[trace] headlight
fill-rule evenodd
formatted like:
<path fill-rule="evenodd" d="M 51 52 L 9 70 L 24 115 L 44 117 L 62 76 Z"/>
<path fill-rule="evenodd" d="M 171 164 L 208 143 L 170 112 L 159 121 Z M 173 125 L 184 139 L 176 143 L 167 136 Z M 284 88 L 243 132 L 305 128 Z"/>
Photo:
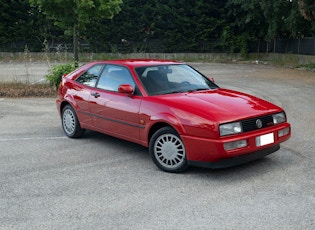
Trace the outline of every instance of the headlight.
<path fill-rule="evenodd" d="M 219 127 L 221 137 L 222 136 L 224 136 L 234 134 L 241 133 L 242 131 L 242 127 L 240 122 L 235 122 L 231 123 L 221 124 Z"/>
<path fill-rule="evenodd" d="M 286 121 L 286 117 L 284 112 L 280 112 L 282 113 L 279 113 L 272 115 L 273 119 L 273 123 L 276 124 L 278 124 Z"/>

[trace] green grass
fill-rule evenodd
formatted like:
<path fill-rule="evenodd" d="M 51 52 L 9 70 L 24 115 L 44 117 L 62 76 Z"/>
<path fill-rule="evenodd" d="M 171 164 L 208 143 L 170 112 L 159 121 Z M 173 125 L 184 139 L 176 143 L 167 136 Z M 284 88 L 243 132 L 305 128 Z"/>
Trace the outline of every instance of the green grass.
<path fill-rule="evenodd" d="M 296 68 L 302 68 L 308 70 L 314 70 L 315 68 L 315 63 L 310 63 L 308 64 L 304 64 L 296 66 Z"/>

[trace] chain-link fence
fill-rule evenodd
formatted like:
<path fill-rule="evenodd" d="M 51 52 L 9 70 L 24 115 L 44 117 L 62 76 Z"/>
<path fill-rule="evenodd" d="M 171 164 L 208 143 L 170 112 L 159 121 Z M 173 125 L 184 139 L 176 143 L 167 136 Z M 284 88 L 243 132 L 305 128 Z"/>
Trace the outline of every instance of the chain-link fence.
<path fill-rule="evenodd" d="M 227 53 L 230 51 L 228 47 L 223 48 L 219 39 L 212 39 L 208 41 L 201 41 L 194 44 L 187 44 L 183 42 L 174 44 L 170 44 L 165 41 L 157 39 L 148 40 L 139 42 L 132 42 L 124 41 L 113 43 L 109 41 L 104 41 L 101 46 L 91 44 L 85 41 L 80 42 L 80 52 L 85 53 L 100 53 L 104 52 L 119 53 L 184 53 L 188 52 L 193 53 Z M 252 41 L 248 43 L 248 53 L 283 53 L 290 54 L 311 55 L 315 55 L 315 37 L 308 37 L 310 38 L 290 39 L 275 39 L 269 42 L 262 40 Z M 33 43 L 29 43 L 21 41 L 8 44 L 1 44 L 0 40 L 0 52 L 25 52 L 25 50 L 32 52 L 47 52 L 51 53 L 66 52 L 72 52 L 72 44 L 68 42 L 64 42 L 49 44 L 44 48 L 41 44 Z"/>

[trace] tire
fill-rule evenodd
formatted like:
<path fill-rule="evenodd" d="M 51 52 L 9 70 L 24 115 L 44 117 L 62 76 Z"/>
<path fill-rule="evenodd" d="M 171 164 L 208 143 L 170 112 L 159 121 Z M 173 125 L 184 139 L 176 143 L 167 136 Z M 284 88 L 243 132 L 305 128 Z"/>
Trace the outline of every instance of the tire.
<path fill-rule="evenodd" d="M 153 161 L 157 166 L 159 168 L 164 171 L 172 173 L 178 173 L 184 171 L 188 167 L 186 155 L 185 147 L 179 135 L 173 128 L 169 127 L 164 127 L 155 132 L 150 141 L 149 147 L 149 151 Z"/>
<path fill-rule="evenodd" d="M 85 130 L 81 128 L 79 121 L 76 114 L 74 110 L 71 105 L 67 105 L 63 108 L 62 113 L 62 118 L 61 116 L 62 122 L 62 126 L 65 133 L 68 137 L 73 138 L 77 138 L 81 137 L 84 133 Z"/>

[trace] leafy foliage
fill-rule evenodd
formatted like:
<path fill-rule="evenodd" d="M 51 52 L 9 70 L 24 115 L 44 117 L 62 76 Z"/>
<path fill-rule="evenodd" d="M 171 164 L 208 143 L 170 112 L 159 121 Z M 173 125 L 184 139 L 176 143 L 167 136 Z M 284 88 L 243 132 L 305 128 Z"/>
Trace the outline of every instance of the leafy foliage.
<path fill-rule="evenodd" d="M 296 1 L 270 0 L 261 1 L 257 0 L 248 1 L 246 0 L 228 0 L 227 7 L 229 8 L 228 15 L 228 20 L 230 25 L 236 33 L 234 34 L 242 34 L 243 32 L 247 32 L 251 38 L 269 40 L 275 38 L 285 38 L 311 35 L 311 24 L 302 19 L 302 17 L 299 11 L 299 7 Z M 236 16 L 238 20 L 235 20 Z"/>
<path fill-rule="evenodd" d="M 34 42 L 37 46 L 27 46 L 32 50 L 41 51 L 43 42 L 47 40 L 50 44 L 70 39 L 72 35 L 75 60 L 77 60 L 78 41 L 82 40 L 94 47 L 93 52 L 117 52 L 117 43 L 126 48 L 126 52 L 151 52 L 147 44 L 148 39 L 161 41 L 159 45 L 162 52 L 202 52 L 210 47 L 214 49 L 217 47 L 226 49 L 230 52 L 241 52 L 245 54 L 248 50 L 247 43 L 254 40 L 261 40 L 270 41 L 276 38 L 298 38 L 315 35 L 315 10 L 314 0 L 220 0 L 134 0 L 88 0 L 84 1 L 72 0 L 26 0 L 10 1 L 0 0 L 1 7 L 0 36 L 0 46 L 5 47 L 9 44 L 17 45 L 19 41 Z M 212 40 L 221 40 L 219 43 L 213 44 Z"/>
<path fill-rule="evenodd" d="M 248 51 L 247 42 L 260 39 L 269 41 L 275 38 L 295 38 L 307 36 L 312 36 L 313 31 L 311 23 L 306 21 L 301 15 L 297 1 L 271 0 L 262 1 L 258 0 L 225 0 L 221 1 L 217 0 L 199 0 L 195 1 L 179 0 L 157 0 L 147 1 L 125 0 L 120 13 L 115 16 L 112 21 L 104 20 L 93 22 L 96 27 L 91 26 L 85 35 L 88 40 L 99 47 L 109 51 L 116 50 L 111 43 L 121 43 L 121 40 L 127 46 L 134 46 L 133 51 L 142 51 L 146 44 L 147 39 L 156 39 L 162 42 L 163 47 L 160 48 L 165 52 L 179 52 L 183 51 L 202 52 L 202 44 L 210 44 L 213 39 L 221 39 L 221 43 L 212 45 L 215 50 L 216 45 L 222 48 L 227 48 L 231 52 L 240 52 L 245 55 Z"/>
<path fill-rule="evenodd" d="M 298 3 L 302 14 L 304 18 L 310 21 L 311 21 L 315 20 L 315 4 L 314 0 L 299 0 Z"/>
<path fill-rule="evenodd" d="M 60 65 L 56 65 L 51 68 L 51 70 L 49 70 L 49 74 L 45 76 L 47 77 L 46 78 L 49 82 L 51 86 L 55 86 L 57 90 L 61 81 L 63 75 L 66 74 L 67 74 L 75 70 L 76 67 L 74 65 L 70 64 L 62 64 Z"/>
<path fill-rule="evenodd" d="M 34 40 L 37 41 L 38 46 L 29 46 L 32 50 L 29 51 L 37 50 L 42 48 L 42 44 L 41 38 L 45 38 L 50 39 L 48 35 L 51 28 L 54 25 L 44 17 L 45 16 L 36 10 L 38 9 L 31 7 L 28 0 L 17 0 L 19 1 L 11 0 L 0 0 L 1 9 L 0 12 L 1 17 L 0 24 L 0 46 L 5 47 L 10 50 L 15 51 L 16 47 L 20 46 L 25 47 L 29 43 L 34 43 Z M 55 30 L 54 36 L 59 35 Z"/>
<path fill-rule="evenodd" d="M 40 10 L 44 12 L 47 16 L 55 21 L 55 25 L 59 26 L 67 31 L 72 31 L 73 39 L 73 44 L 75 64 L 76 66 L 78 62 L 78 34 L 80 30 L 84 30 L 86 25 L 88 24 L 91 18 L 111 18 L 120 11 L 120 5 L 122 2 L 122 0 L 86 0 L 82 1 L 72 0 L 29 0 L 33 6 L 38 6 Z"/>
<path fill-rule="evenodd" d="M 83 29 L 89 22 L 91 18 L 111 18 L 120 11 L 120 5 L 122 2 L 122 0 L 86 0 L 82 1 L 72 0 L 29 0 L 31 4 L 35 6 L 38 5 L 40 10 L 41 10 L 49 17 L 55 20 L 55 24 L 67 30 L 68 29 L 72 30 L 73 26 L 76 25 L 79 29 Z"/>

